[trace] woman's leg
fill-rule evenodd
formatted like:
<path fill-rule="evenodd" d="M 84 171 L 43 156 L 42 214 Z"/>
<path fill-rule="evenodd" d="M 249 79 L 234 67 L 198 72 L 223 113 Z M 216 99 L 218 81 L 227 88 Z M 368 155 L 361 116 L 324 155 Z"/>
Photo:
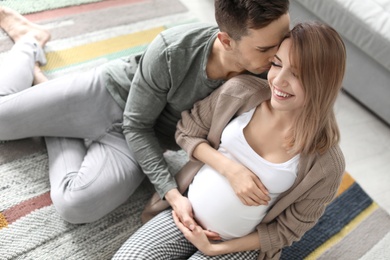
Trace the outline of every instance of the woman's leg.
<path fill-rule="evenodd" d="M 114 256 L 113 260 L 126 259 L 148 260 L 151 259 L 167 260 L 178 259 L 187 259 L 197 250 L 184 236 L 176 226 L 173 220 L 171 210 L 169 209 L 160 213 L 134 233 L 122 246 Z"/>
<path fill-rule="evenodd" d="M 188 259 L 191 260 L 243 260 L 241 259 L 250 260 L 254 260 L 258 259 L 259 251 L 257 250 L 255 251 L 246 251 L 221 255 L 215 256 L 208 256 L 203 254 L 202 252 L 198 251 Z"/>

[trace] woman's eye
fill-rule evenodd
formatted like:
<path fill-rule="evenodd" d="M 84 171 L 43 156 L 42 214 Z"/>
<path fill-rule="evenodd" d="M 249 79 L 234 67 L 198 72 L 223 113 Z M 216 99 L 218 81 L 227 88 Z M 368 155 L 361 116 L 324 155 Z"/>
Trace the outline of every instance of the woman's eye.
<path fill-rule="evenodd" d="M 271 62 L 271 65 L 277 67 L 282 67 L 282 66 L 274 62 Z"/>

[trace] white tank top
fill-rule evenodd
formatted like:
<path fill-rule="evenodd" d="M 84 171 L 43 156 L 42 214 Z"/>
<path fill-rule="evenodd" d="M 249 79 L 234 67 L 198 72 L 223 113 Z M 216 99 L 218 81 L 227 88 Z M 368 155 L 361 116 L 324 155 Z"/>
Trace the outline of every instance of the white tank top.
<path fill-rule="evenodd" d="M 252 110 L 239 116 L 231 121 L 223 131 L 219 151 L 230 159 L 240 162 L 257 175 L 268 190 L 270 194 L 271 200 L 268 206 L 247 206 L 243 204 L 236 195 L 230 184 L 226 178 L 207 165 L 204 165 L 198 172 L 189 188 L 188 197 L 192 205 L 196 221 L 206 229 L 216 232 L 225 240 L 244 236 L 254 231 L 257 226 L 265 215 L 268 209 L 274 202 L 279 195 L 290 188 L 293 184 L 297 175 L 297 168 L 299 160 L 299 154 L 288 161 L 283 163 L 272 163 L 265 160 L 254 151 L 247 142 L 244 135 L 243 130 L 250 120 L 254 113 L 255 109 Z"/>

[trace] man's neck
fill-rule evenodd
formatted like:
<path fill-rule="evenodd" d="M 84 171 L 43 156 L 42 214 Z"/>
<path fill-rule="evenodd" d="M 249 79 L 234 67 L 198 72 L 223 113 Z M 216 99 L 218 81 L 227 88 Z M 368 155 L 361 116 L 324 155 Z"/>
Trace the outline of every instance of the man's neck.
<path fill-rule="evenodd" d="M 235 65 L 235 60 L 230 55 L 223 47 L 218 39 L 216 39 L 213 44 L 212 50 L 209 56 L 206 68 L 206 72 L 209 79 L 218 80 L 227 80 L 234 76 L 238 75 L 243 73 L 245 71 L 238 71 Z"/>

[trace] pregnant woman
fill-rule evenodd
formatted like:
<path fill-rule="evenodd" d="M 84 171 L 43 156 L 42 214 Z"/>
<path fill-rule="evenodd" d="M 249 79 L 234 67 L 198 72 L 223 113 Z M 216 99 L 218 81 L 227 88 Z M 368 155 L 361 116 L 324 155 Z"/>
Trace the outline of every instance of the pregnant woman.
<path fill-rule="evenodd" d="M 176 134 L 177 143 L 189 154 L 192 164 L 204 163 L 197 173 L 188 189 L 188 198 L 192 205 L 197 226 L 186 228 L 172 209 L 165 210 L 148 222 L 129 238 L 116 254 L 113 259 L 279 259 L 282 248 L 300 239 L 306 231 L 313 227 L 337 192 L 345 167 L 344 158 L 338 145 L 339 133 L 333 109 L 344 76 L 346 55 L 344 43 L 336 31 L 327 25 L 316 23 L 297 24 L 283 41 L 272 60 L 267 82 L 253 76 L 243 75 L 233 78 L 207 98 L 195 104 L 193 110 L 183 112 Z M 271 199 L 267 205 L 255 205 L 248 179 L 255 183 L 258 178 L 266 187 Z"/>

